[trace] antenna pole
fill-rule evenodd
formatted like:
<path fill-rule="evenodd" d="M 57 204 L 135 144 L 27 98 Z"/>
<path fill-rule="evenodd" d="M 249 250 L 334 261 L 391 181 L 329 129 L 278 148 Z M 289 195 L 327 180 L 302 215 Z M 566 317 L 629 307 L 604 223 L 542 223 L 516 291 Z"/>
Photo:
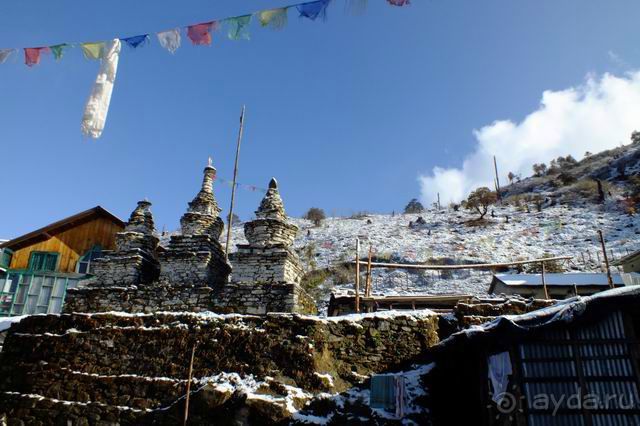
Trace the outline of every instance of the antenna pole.
<path fill-rule="evenodd" d="M 229 249 L 231 237 L 231 231 L 233 223 L 233 211 L 235 198 L 236 184 L 238 168 L 239 155 L 244 125 L 245 105 L 243 105 L 240 118 L 240 123 L 238 136 L 237 141 L 237 145 L 234 168 L 234 172 L 233 177 L 231 198 L 230 207 L 227 226 L 227 233 L 225 249 L 225 255 L 228 260 Z"/>

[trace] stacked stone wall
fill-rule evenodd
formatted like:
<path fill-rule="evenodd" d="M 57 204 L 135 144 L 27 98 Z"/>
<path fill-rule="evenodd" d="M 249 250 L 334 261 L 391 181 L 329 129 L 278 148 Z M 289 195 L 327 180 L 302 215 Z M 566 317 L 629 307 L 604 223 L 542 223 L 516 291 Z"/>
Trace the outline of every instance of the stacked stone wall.
<path fill-rule="evenodd" d="M 160 313 L 145 315 L 101 314 L 42 315 L 27 318 L 11 328 L 0 361 L 0 419 L 4 415 L 13 424 L 100 424 L 104 422 L 127 424 L 170 424 L 179 418 L 184 406 L 180 396 L 184 394 L 191 350 L 197 340 L 193 369 L 194 387 L 205 380 L 231 374 L 271 383 L 264 396 L 276 394 L 291 386 L 299 388 L 308 397 L 327 391 L 339 392 L 351 387 L 365 375 L 403 366 L 415 361 L 425 349 L 437 343 L 437 316 L 429 311 L 411 313 L 373 314 L 332 318 L 327 320 L 293 314 L 271 314 L 266 316 Z M 207 425 L 219 418 L 215 409 L 225 408 L 230 414 L 246 396 L 230 382 L 223 388 L 227 396 L 221 399 L 219 387 L 216 399 L 209 398 L 207 408 L 200 411 L 196 403 L 190 414 Z M 267 397 L 251 407 L 256 417 L 268 422 L 277 410 Z M 236 396 L 235 403 L 229 407 L 231 393 Z"/>
<path fill-rule="evenodd" d="M 212 288 L 198 285 L 181 285 L 177 286 L 165 283 L 155 283 L 149 286 L 119 286 L 104 288 L 80 288 L 68 290 L 69 295 L 63 309 L 64 313 L 79 312 L 110 312 L 114 311 L 132 313 L 147 313 L 159 311 L 194 312 L 210 311 L 215 309 L 212 299 Z"/>

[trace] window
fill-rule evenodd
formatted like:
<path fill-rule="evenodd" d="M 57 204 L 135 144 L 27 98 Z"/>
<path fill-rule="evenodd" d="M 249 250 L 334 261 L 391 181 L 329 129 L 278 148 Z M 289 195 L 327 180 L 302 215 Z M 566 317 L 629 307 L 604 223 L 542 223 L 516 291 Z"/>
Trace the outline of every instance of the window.
<path fill-rule="evenodd" d="M 7 248 L 3 248 L 5 249 L 0 249 L 0 267 L 9 268 L 11 261 L 13 252 L 9 249 Z"/>
<path fill-rule="evenodd" d="M 91 263 L 96 259 L 102 256 L 102 250 L 100 245 L 96 245 L 89 251 L 84 255 L 79 260 L 76 268 L 78 273 L 87 274 L 91 274 Z"/>
<path fill-rule="evenodd" d="M 29 269 L 33 271 L 55 271 L 57 265 L 58 253 L 52 252 L 32 252 L 30 256 L 29 265 Z"/>

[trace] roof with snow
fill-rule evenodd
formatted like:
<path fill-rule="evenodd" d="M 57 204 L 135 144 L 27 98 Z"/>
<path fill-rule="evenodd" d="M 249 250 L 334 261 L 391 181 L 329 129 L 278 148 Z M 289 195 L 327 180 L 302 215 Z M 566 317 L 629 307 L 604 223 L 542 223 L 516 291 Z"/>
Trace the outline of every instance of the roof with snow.
<path fill-rule="evenodd" d="M 607 274 L 601 273 L 545 273 L 545 282 L 547 286 L 565 286 L 569 287 L 578 286 L 598 286 L 609 287 Z M 508 286 L 542 286 L 542 274 L 496 274 L 493 279 L 489 291 L 492 292 L 497 282 Z M 625 286 L 626 284 L 621 274 L 615 273 L 611 275 L 614 286 Z"/>
<path fill-rule="evenodd" d="M 482 325 L 476 325 L 452 335 L 432 348 L 436 353 L 448 350 L 448 346 L 458 346 L 465 350 L 469 350 L 471 341 L 478 343 L 482 341 L 489 345 L 505 345 L 509 337 L 513 338 L 527 333 L 549 327 L 576 322 L 587 321 L 603 312 L 610 312 L 614 310 L 630 309 L 636 311 L 640 305 L 640 286 L 626 286 L 600 292 L 590 296 L 578 296 L 560 301 L 548 307 L 520 315 L 504 315 Z"/>
<path fill-rule="evenodd" d="M 617 266 L 623 265 L 625 263 L 637 257 L 640 257 L 640 249 L 636 251 L 631 253 L 613 262 L 612 261 L 612 265 Z"/>

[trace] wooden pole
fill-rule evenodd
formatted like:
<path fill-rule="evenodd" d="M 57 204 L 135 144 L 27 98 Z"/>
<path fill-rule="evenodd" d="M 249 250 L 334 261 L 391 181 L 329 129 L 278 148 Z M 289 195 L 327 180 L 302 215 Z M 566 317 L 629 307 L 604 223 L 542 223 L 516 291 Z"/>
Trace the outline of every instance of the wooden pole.
<path fill-rule="evenodd" d="M 498 175 L 497 162 L 495 155 L 493 157 L 495 176 L 495 180 L 497 193 L 498 199 L 501 199 L 500 190 L 500 184 Z"/>
<path fill-rule="evenodd" d="M 360 313 L 360 300 L 359 296 L 360 278 L 360 267 L 359 252 L 360 242 L 358 238 L 356 238 L 356 255 L 355 290 L 356 295 L 355 300 L 355 307 L 356 313 Z"/>
<path fill-rule="evenodd" d="M 546 284 L 545 275 L 545 262 L 543 261 L 541 262 L 542 268 L 542 272 L 541 276 L 542 282 L 545 298 L 547 300 L 549 300 L 549 296 L 548 289 Z"/>
<path fill-rule="evenodd" d="M 437 196 L 437 204 L 438 212 L 441 208 L 440 199 L 440 195 L 438 191 Z"/>
<path fill-rule="evenodd" d="M 186 393 L 185 406 L 183 425 L 186 426 L 188 421 L 189 407 L 190 393 L 192 378 L 193 370 L 194 358 L 196 347 L 198 343 L 196 339 L 192 348 L 190 363 L 188 377 Z"/>
<path fill-rule="evenodd" d="M 543 259 L 545 262 L 559 260 L 567 260 L 571 259 L 571 256 L 559 256 L 541 259 L 535 259 L 502 263 L 480 264 L 454 265 L 438 265 L 416 264 L 381 263 L 377 262 L 372 262 L 371 264 L 372 268 L 410 269 L 429 270 L 450 270 L 473 269 L 484 269 L 508 267 L 515 265 L 519 265 L 535 263 L 540 263 Z M 365 261 L 352 261 L 351 263 L 366 265 L 369 263 Z"/>
<path fill-rule="evenodd" d="M 365 296 L 368 297 L 371 295 L 371 273 L 372 251 L 372 245 L 370 245 L 368 257 L 367 272 L 367 276 L 365 290 Z"/>
<path fill-rule="evenodd" d="M 238 168 L 239 155 L 241 142 L 243 133 L 244 122 L 245 108 L 243 104 L 240 118 L 240 122 L 235 159 L 233 179 L 230 207 L 227 226 L 228 225 L 226 242 L 225 249 L 225 256 L 228 258 L 229 249 L 231 237 L 231 230 L 233 223 L 233 211 L 235 198 L 236 184 Z"/>
<path fill-rule="evenodd" d="M 608 282 L 610 288 L 614 288 L 614 286 L 610 270 L 609 262 L 608 259 L 603 234 L 601 230 L 598 230 L 598 232 L 600 240 L 604 258 L 605 263 Z"/>

